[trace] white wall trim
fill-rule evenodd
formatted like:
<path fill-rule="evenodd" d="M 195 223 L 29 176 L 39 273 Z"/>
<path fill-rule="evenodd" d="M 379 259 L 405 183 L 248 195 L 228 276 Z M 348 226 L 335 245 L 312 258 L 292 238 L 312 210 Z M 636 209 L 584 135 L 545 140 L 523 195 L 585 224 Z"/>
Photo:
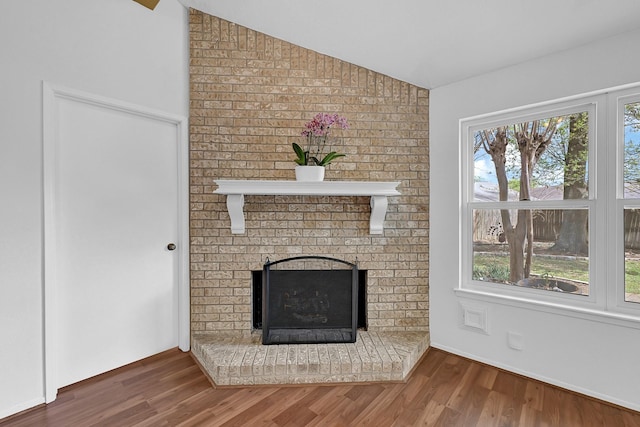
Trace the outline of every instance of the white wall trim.
<path fill-rule="evenodd" d="M 54 401 L 57 395 L 57 377 L 56 373 L 57 359 L 56 339 L 55 334 L 57 330 L 55 310 L 56 293 L 57 261 L 55 246 L 56 239 L 55 218 L 54 214 L 56 210 L 55 195 L 55 165 L 57 161 L 56 143 L 57 139 L 55 131 L 57 120 L 57 112 L 54 88 L 43 81 L 43 205 L 43 308 L 44 314 L 43 318 L 44 380 L 44 399 L 46 403 Z"/>
<path fill-rule="evenodd" d="M 43 262 L 44 330 L 44 398 L 46 404 L 56 399 L 58 384 L 56 372 L 57 360 L 56 289 L 56 269 L 57 263 L 55 246 L 56 240 L 55 226 L 56 163 L 58 99 L 66 99 L 172 124 L 176 126 L 176 133 L 178 164 L 178 241 L 179 259 L 177 268 L 178 280 L 178 338 L 179 348 L 183 351 L 190 350 L 190 285 L 189 262 L 189 188 L 188 121 L 186 117 L 172 114 L 129 103 L 59 86 L 43 81 Z"/>
<path fill-rule="evenodd" d="M 189 194 L 189 129 L 187 117 L 178 117 L 177 125 L 178 151 L 178 224 L 180 259 L 178 266 L 179 281 L 178 308 L 178 319 L 179 325 L 178 330 L 179 348 L 185 352 L 190 350 L 190 264 L 189 214 L 190 203 Z"/>

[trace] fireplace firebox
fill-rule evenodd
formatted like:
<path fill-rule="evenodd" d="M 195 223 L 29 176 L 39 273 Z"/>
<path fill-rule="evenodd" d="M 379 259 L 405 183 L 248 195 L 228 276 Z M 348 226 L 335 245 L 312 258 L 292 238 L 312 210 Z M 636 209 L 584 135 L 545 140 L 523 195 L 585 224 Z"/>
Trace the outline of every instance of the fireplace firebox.
<path fill-rule="evenodd" d="M 261 323 L 263 344 L 344 343 L 355 342 L 359 323 L 359 272 L 356 264 L 337 259 L 318 256 L 301 256 L 271 262 L 267 259 L 261 274 Z M 256 296 L 258 290 L 254 282 L 254 320 L 256 317 Z"/>

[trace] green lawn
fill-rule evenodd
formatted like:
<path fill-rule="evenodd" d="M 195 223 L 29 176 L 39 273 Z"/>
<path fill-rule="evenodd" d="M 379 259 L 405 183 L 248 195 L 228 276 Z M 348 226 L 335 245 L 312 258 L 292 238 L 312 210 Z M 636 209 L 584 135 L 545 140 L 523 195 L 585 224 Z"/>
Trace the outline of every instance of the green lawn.
<path fill-rule="evenodd" d="M 637 294 L 640 294 L 640 260 L 625 260 L 625 280 L 626 292 Z"/>
<path fill-rule="evenodd" d="M 547 275 L 550 277 L 557 277 L 579 281 L 588 282 L 588 261 L 584 260 L 566 259 L 551 257 L 534 257 L 531 274 L 536 276 Z M 474 256 L 474 276 L 478 277 L 478 272 L 495 271 L 503 270 L 508 273 L 509 257 L 507 254 L 478 254 Z"/>
<path fill-rule="evenodd" d="M 588 282 L 588 261 L 580 259 L 565 259 L 561 257 L 534 257 L 531 275 L 536 276 L 548 275 L 549 277 L 562 278 L 584 282 Z M 508 254 L 475 254 L 474 259 L 473 277 L 477 279 L 481 277 L 485 280 L 493 279 L 491 281 L 504 282 L 508 281 L 508 274 L 509 258 Z M 626 260 L 625 265 L 625 280 L 626 292 L 640 294 L 640 260 Z"/>

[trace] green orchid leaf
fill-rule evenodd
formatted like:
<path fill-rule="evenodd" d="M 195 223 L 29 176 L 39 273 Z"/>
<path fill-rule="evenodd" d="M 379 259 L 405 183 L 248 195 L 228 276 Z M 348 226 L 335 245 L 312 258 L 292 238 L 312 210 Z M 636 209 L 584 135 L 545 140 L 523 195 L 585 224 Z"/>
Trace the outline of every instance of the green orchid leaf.
<path fill-rule="evenodd" d="M 308 152 L 306 152 L 296 143 L 292 143 L 292 146 L 295 153 L 297 157 L 294 162 L 299 165 L 307 165 L 307 162 Z"/>
<path fill-rule="evenodd" d="M 345 157 L 347 155 L 334 152 L 330 152 L 321 161 L 317 163 L 320 166 L 324 166 L 328 165 L 334 160 L 341 157 Z"/>

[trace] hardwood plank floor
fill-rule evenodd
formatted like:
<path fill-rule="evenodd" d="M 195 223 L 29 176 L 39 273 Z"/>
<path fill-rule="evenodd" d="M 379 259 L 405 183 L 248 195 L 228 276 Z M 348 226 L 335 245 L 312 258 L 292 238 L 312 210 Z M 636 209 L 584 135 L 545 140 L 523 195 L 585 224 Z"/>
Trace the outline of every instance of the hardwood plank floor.
<path fill-rule="evenodd" d="M 56 401 L 0 421 L 0 427 L 71 426 L 350 426 L 562 426 L 640 427 L 640 414 L 431 348 L 405 383 L 387 383 L 340 385 L 268 386 L 213 388 L 189 354 L 174 349 L 65 388 L 60 391 Z"/>

